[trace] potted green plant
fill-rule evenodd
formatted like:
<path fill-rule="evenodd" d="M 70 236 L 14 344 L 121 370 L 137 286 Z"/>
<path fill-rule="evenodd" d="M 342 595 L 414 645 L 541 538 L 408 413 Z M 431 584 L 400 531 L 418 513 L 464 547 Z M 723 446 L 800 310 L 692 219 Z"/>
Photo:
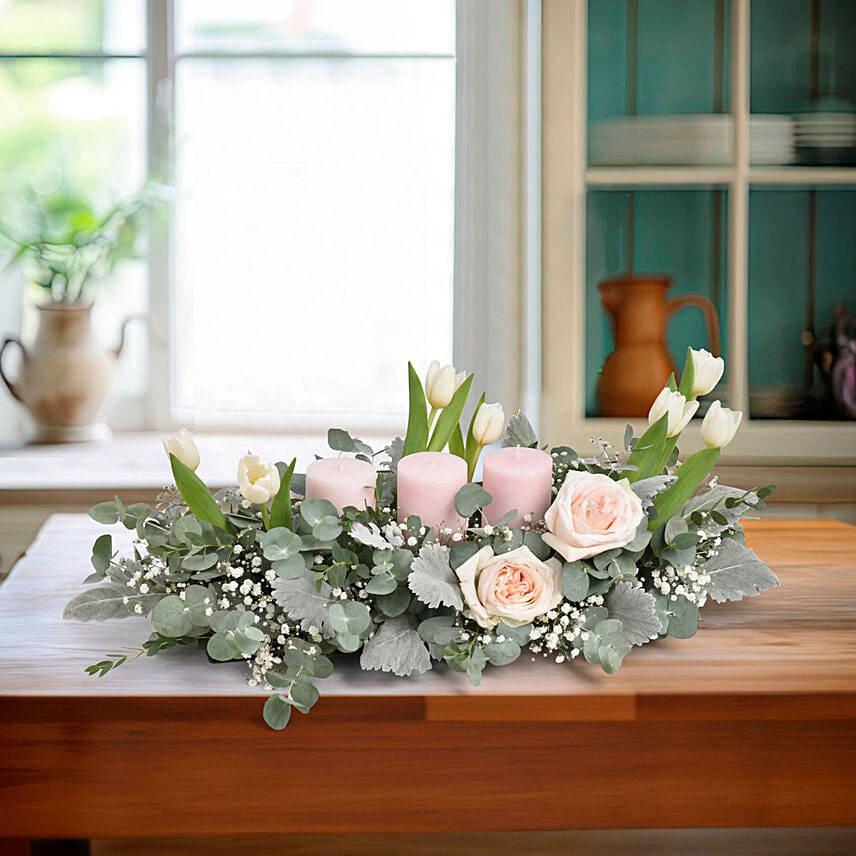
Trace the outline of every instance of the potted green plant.
<path fill-rule="evenodd" d="M 45 197 L 32 196 L 31 223 L 22 217 L 15 227 L 0 222 L 0 241 L 9 246 L 9 264 L 24 264 L 28 279 L 43 296 L 37 304 L 39 318 L 36 336 L 29 350 L 16 335 L 6 335 L 0 348 L 0 375 L 12 396 L 26 407 L 37 427 L 36 442 L 76 442 L 94 440 L 110 434 L 97 420 L 113 379 L 115 363 L 122 350 L 128 318 L 122 324 L 118 347 L 105 351 L 98 345 L 92 331 L 91 313 L 96 292 L 109 280 L 118 263 L 139 257 L 146 216 L 152 205 L 164 197 L 161 187 L 151 186 L 112 205 L 105 213 L 98 213 L 93 203 L 79 195 L 64 192 Z M 6 349 L 13 344 L 20 349 L 22 358 L 17 378 L 13 381 L 3 369 L 2 358 Z"/>

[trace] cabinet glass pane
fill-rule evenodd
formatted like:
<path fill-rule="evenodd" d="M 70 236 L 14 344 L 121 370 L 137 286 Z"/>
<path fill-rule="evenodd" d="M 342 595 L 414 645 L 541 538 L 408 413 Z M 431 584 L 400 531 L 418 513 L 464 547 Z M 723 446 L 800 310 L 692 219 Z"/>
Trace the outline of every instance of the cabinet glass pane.
<path fill-rule="evenodd" d="M 593 165 L 726 164 L 732 162 L 732 121 L 728 112 L 728 1 L 721 0 L 590 0 L 588 11 L 589 40 L 588 69 L 589 161 Z"/>
<path fill-rule="evenodd" d="M 827 419 L 856 418 L 856 322 L 848 313 L 856 312 L 856 242 L 853 229 L 856 222 L 856 190 L 756 189 L 750 194 L 749 301 L 748 348 L 751 416 L 755 418 L 794 418 Z"/>
<path fill-rule="evenodd" d="M 754 113 L 752 125 L 752 163 L 781 164 L 793 163 L 831 165 L 856 163 L 856 50 L 856 4 L 851 0 L 751 0 L 751 21 L 750 77 L 751 83 L 750 109 Z"/>
<path fill-rule="evenodd" d="M 710 302 L 717 318 L 726 318 L 726 279 L 727 193 L 720 188 L 694 190 L 590 191 L 587 200 L 586 365 L 586 415 L 646 415 L 649 405 L 673 369 L 681 370 L 687 346 L 712 348 L 704 311 L 697 310 Z M 641 391 L 635 412 L 615 412 L 608 402 L 614 392 L 624 408 L 629 395 Z M 727 401 L 727 374 L 715 395 Z M 651 283 L 662 277 L 672 278 L 671 288 Z M 609 357 L 614 366 L 603 372 L 605 360 L 614 350 L 617 357 Z M 617 278 L 623 280 L 599 289 L 604 280 Z M 633 283 L 622 281 L 632 275 Z M 677 298 L 684 298 L 681 303 L 671 303 Z M 624 382 L 631 390 L 621 390 Z"/>

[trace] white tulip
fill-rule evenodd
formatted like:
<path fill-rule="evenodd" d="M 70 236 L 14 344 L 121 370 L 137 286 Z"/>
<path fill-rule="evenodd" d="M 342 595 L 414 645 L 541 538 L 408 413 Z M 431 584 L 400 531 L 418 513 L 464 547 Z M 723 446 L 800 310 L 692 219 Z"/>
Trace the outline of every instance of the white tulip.
<path fill-rule="evenodd" d="M 190 469 L 194 471 L 198 468 L 200 461 L 200 454 L 193 438 L 189 431 L 185 428 L 181 428 L 175 434 L 167 436 L 163 438 L 163 445 L 165 450 L 168 455 L 173 455 L 182 463 Z"/>
<path fill-rule="evenodd" d="M 278 470 L 274 464 L 262 464 L 258 455 L 249 454 L 242 457 L 239 462 L 237 475 L 240 494 L 250 502 L 258 504 L 265 504 L 277 494 L 280 486 L 280 478 Z"/>
<path fill-rule="evenodd" d="M 742 419 L 742 412 L 723 407 L 720 401 L 716 400 L 711 405 L 702 421 L 701 432 L 702 439 L 707 446 L 713 448 L 721 448 L 727 445 L 734 437 Z"/>
<path fill-rule="evenodd" d="M 688 423 L 698 409 L 699 403 L 695 400 L 688 402 L 683 394 L 665 387 L 659 394 L 652 405 L 648 417 L 649 425 L 652 425 L 668 413 L 667 430 L 667 436 L 673 437 L 679 434 Z"/>
<path fill-rule="evenodd" d="M 454 366 L 450 365 L 441 366 L 437 360 L 431 362 L 425 380 L 425 394 L 430 406 L 436 410 L 444 408 L 450 403 L 454 394 L 467 377 L 465 370 L 456 374 Z"/>
<path fill-rule="evenodd" d="M 693 365 L 693 387 L 692 394 L 696 396 L 705 395 L 712 391 L 719 382 L 724 372 L 725 365 L 723 357 L 715 357 L 708 351 L 704 349 L 691 349 L 691 353 Z"/>
<path fill-rule="evenodd" d="M 480 446 L 486 446 L 497 441 L 502 435 L 505 422 L 504 411 L 501 404 L 497 403 L 489 404 L 485 403 L 477 410 L 472 429 L 473 437 Z"/>

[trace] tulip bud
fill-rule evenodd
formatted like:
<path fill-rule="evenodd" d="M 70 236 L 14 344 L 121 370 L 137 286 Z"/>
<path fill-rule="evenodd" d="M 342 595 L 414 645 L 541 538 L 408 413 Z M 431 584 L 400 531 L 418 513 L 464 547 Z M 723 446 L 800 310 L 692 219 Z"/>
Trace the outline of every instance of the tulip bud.
<path fill-rule="evenodd" d="M 649 425 L 652 425 L 668 413 L 667 428 L 667 436 L 673 437 L 679 434 L 688 423 L 697 410 L 699 405 L 698 401 L 687 401 L 684 395 L 665 387 L 659 394 L 652 405 L 648 417 Z"/>
<path fill-rule="evenodd" d="M 455 392 L 466 377 L 465 371 L 456 375 L 454 366 L 450 365 L 442 366 L 435 360 L 430 365 L 425 380 L 425 390 L 426 398 L 431 407 L 437 410 L 444 408 L 450 403 Z"/>
<path fill-rule="evenodd" d="M 278 470 L 274 464 L 262 464 L 258 455 L 247 454 L 239 460 L 237 477 L 240 494 L 248 501 L 260 505 L 266 503 L 276 495 L 280 486 L 280 478 Z"/>
<path fill-rule="evenodd" d="M 702 439 L 706 446 L 713 448 L 721 448 L 727 445 L 734 437 L 742 419 L 742 412 L 722 407 L 721 402 L 717 400 L 712 403 L 702 422 L 701 433 Z"/>
<path fill-rule="evenodd" d="M 192 436 L 186 428 L 181 428 L 174 434 L 163 438 L 163 445 L 167 454 L 172 455 L 191 470 L 195 471 L 198 467 L 200 462 L 200 454 Z"/>
<path fill-rule="evenodd" d="M 693 386 L 692 395 L 697 396 L 704 395 L 712 391 L 719 382 L 724 372 L 725 365 L 723 357 L 715 357 L 708 351 L 703 349 L 691 349 L 691 353 L 693 365 Z"/>
<path fill-rule="evenodd" d="M 486 446 L 497 441 L 501 437 L 505 422 L 505 416 L 501 404 L 497 403 L 489 404 L 485 403 L 477 410 L 472 428 L 473 437 L 479 446 Z"/>

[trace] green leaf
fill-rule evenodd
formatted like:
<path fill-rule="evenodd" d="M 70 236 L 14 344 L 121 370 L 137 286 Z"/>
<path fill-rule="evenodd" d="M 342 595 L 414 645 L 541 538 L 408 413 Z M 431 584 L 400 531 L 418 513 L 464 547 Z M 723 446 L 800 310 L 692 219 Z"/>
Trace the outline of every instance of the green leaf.
<path fill-rule="evenodd" d="M 524 646 L 529 642 L 532 628 L 531 624 L 527 624 L 513 627 L 502 622 L 495 627 L 495 634 L 498 636 L 504 636 L 514 641 L 520 646 Z"/>
<path fill-rule="evenodd" d="M 298 553 L 285 559 L 277 560 L 272 563 L 272 568 L 278 576 L 284 579 L 295 579 L 304 575 L 307 569 L 303 556 Z"/>
<path fill-rule="evenodd" d="M 113 500 L 97 504 L 88 510 L 89 516 L 98 523 L 109 525 L 115 524 L 122 518 L 124 510 L 121 502 L 118 497 Z"/>
<path fill-rule="evenodd" d="M 332 503 L 325 499 L 316 498 L 314 499 L 304 499 L 301 503 L 301 516 L 309 527 L 313 527 L 325 517 L 332 517 L 338 519 L 338 513 L 336 508 Z"/>
<path fill-rule="evenodd" d="M 448 443 L 455 426 L 459 424 L 470 388 L 472 384 L 474 375 L 471 374 L 455 392 L 449 404 L 440 413 L 428 444 L 428 451 L 442 451 Z"/>
<path fill-rule="evenodd" d="M 375 599 L 375 604 L 379 611 L 384 615 L 391 618 L 396 617 L 404 613 L 410 605 L 411 601 L 411 595 L 409 589 L 401 585 L 389 595 L 379 596 Z"/>
<path fill-rule="evenodd" d="M 234 631 L 222 631 L 214 634 L 208 639 L 206 647 L 207 654 L 214 660 L 221 662 L 225 662 L 240 657 L 241 651 L 235 640 L 235 635 Z"/>
<path fill-rule="evenodd" d="M 373 595 L 388 595 L 395 591 L 398 587 L 398 582 L 389 571 L 385 571 L 372 577 L 364 589 L 369 593 Z"/>
<path fill-rule="evenodd" d="M 459 422 L 454 428 L 451 436 L 449 440 L 449 453 L 466 460 L 466 451 L 461 429 Z"/>
<path fill-rule="evenodd" d="M 263 710 L 263 717 L 266 723 L 274 730 L 282 730 L 287 726 L 290 719 L 291 711 L 291 706 L 282 695 L 273 695 L 266 700 Z"/>
<path fill-rule="evenodd" d="M 321 541 L 333 541 L 342 533 L 342 526 L 337 516 L 327 515 L 316 522 L 312 529 L 312 536 Z"/>
<path fill-rule="evenodd" d="M 485 655 L 490 663 L 495 666 L 502 666 L 507 665 L 513 662 L 520 656 L 521 650 L 520 645 L 512 639 L 508 638 L 501 642 L 491 642 L 484 646 Z"/>
<path fill-rule="evenodd" d="M 563 565 L 562 577 L 562 590 L 566 599 L 573 602 L 578 602 L 583 600 L 586 596 L 588 591 L 589 581 L 587 570 L 587 566 L 581 561 L 567 562 Z"/>
<path fill-rule="evenodd" d="M 169 595 L 158 602 L 152 611 L 151 618 L 153 626 L 158 633 L 171 638 L 176 638 L 186 635 L 193 625 L 186 602 L 176 595 Z"/>
<path fill-rule="evenodd" d="M 454 498 L 454 505 L 457 512 L 461 517 L 468 519 L 478 510 L 489 504 L 492 500 L 491 494 L 486 491 L 481 484 L 473 482 L 468 482 L 459 489 Z"/>
<path fill-rule="evenodd" d="M 472 478 L 475 468 L 478 456 L 481 448 L 475 439 L 473 432 L 475 421 L 479 411 L 485 401 L 485 393 L 482 393 L 473 411 L 467 432 L 465 447 L 465 459 L 468 465 L 468 478 Z"/>
<path fill-rule="evenodd" d="M 631 644 L 640 645 L 657 638 L 661 630 L 661 623 L 656 614 L 656 606 L 654 597 L 643 589 L 623 581 L 616 583 L 605 599 L 610 616 L 621 621 L 623 630 Z"/>
<path fill-rule="evenodd" d="M 299 709 L 301 713 L 308 713 L 311 708 L 318 700 L 319 696 L 319 692 L 315 686 L 308 680 L 299 679 L 292 684 L 290 696 L 293 705 Z"/>
<path fill-rule="evenodd" d="M 692 349 L 688 347 L 679 386 L 677 391 L 684 395 L 687 401 L 693 400 L 694 370 L 694 364 L 692 358 Z"/>
<path fill-rule="evenodd" d="M 85 622 L 124 618 L 134 615 L 134 606 L 139 604 L 144 614 L 148 614 L 156 603 L 164 597 L 163 593 L 134 594 L 132 590 L 117 583 L 109 582 L 81 592 L 69 601 L 63 612 L 63 618 Z"/>
<path fill-rule="evenodd" d="M 653 504 L 657 512 L 657 517 L 649 523 L 648 529 L 652 531 L 666 524 L 673 516 L 679 512 L 687 500 L 696 490 L 715 465 L 722 450 L 715 448 L 709 448 L 697 452 L 678 467 L 676 481 L 667 489 L 655 497 Z"/>
<path fill-rule="evenodd" d="M 302 541 L 299 535 L 284 527 L 275 527 L 261 534 L 260 539 L 264 557 L 272 562 L 286 559 L 299 553 L 302 547 Z"/>
<path fill-rule="evenodd" d="M 181 567 L 187 570 L 198 571 L 208 570 L 218 563 L 219 559 L 217 552 L 212 552 L 208 553 L 201 553 L 189 555 L 184 557 L 181 563 Z"/>
<path fill-rule="evenodd" d="M 291 493 L 291 485 L 296 463 L 296 457 L 281 474 L 280 487 L 272 502 L 270 514 L 270 528 L 284 527 L 290 529 L 292 524 Z"/>
<path fill-rule="evenodd" d="M 639 467 L 637 471 L 628 471 L 628 478 L 631 483 L 662 473 L 663 465 L 657 466 L 657 462 L 661 460 L 667 443 L 668 414 L 664 414 L 660 419 L 648 428 L 636 444 L 627 461 L 627 465 Z"/>
<path fill-rule="evenodd" d="M 407 431 L 404 443 L 403 456 L 426 450 L 428 438 L 427 405 L 423 386 L 412 364 L 408 361 L 409 413 Z"/>
<path fill-rule="evenodd" d="M 333 634 L 329 619 L 328 608 L 334 602 L 331 596 L 331 587 L 326 582 L 322 582 L 319 588 L 309 574 L 304 574 L 294 579 L 278 579 L 273 583 L 274 600 L 283 607 L 289 618 L 300 622 L 302 629 L 306 631 L 313 626 L 320 630 L 326 639 Z"/>
<path fill-rule="evenodd" d="M 174 455 L 170 454 L 170 462 L 176 485 L 186 505 L 193 515 L 200 520 L 205 521 L 228 532 L 234 531 L 209 490 L 198 476 Z"/>
<path fill-rule="evenodd" d="M 697 606 L 682 595 L 675 601 L 669 601 L 667 608 L 669 615 L 667 634 L 674 638 L 690 638 L 697 632 L 699 619 L 699 611 Z"/>
<path fill-rule="evenodd" d="M 361 636 L 368 631 L 372 623 L 369 609 L 363 604 L 350 600 L 332 602 L 328 610 L 329 623 L 335 633 L 340 634 L 351 634 L 357 636 Z"/>

